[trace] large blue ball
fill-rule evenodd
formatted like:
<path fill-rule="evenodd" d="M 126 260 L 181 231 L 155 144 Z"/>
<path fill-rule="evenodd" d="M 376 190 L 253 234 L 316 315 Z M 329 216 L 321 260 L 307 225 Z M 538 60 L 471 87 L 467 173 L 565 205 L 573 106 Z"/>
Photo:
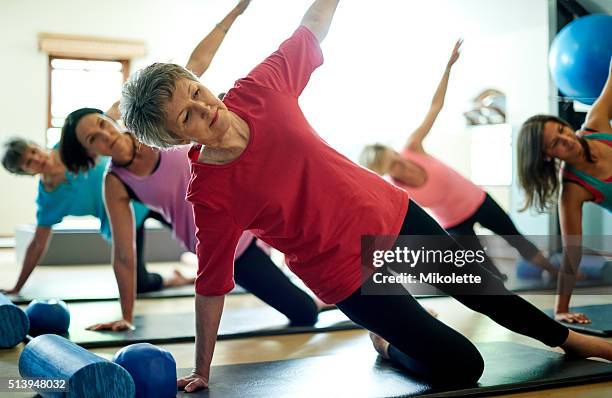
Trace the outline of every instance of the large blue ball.
<path fill-rule="evenodd" d="M 136 388 L 136 398 L 162 398 L 175 397 L 177 393 L 177 378 L 176 363 L 170 352 L 148 343 L 139 343 L 127 346 L 118 351 L 115 355 L 113 361 L 127 370 L 131 375 L 134 381 Z"/>
<path fill-rule="evenodd" d="M 30 321 L 30 334 L 34 335 L 45 334 L 63 334 L 67 332 L 70 324 L 70 314 L 67 306 L 64 301 L 52 299 L 48 300 L 38 300 L 34 299 L 28 306 L 25 311 Z"/>
<path fill-rule="evenodd" d="M 592 104 L 600 94 L 608 76 L 612 51 L 612 16 L 603 14 L 594 14 L 577 19 L 566 26 L 558 33 L 552 44 L 549 55 L 549 65 L 552 76 L 557 86 L 564 95 L 577 100 L 586 104 Z"/>

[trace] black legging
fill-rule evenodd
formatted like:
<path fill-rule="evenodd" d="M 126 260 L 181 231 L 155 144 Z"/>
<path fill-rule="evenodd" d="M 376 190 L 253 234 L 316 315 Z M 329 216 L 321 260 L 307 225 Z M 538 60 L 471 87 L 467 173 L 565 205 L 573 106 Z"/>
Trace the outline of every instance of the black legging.
<path fill-rule="evenodd" d="M 511 246 L 515 247 L 523 258 L 530 260 L 536 256 L 539 251 L 537 247 L 523 236 L 517 229 L 512 220 L 508 215 L 489 194 L 486 194 L 484 202 L 470 218 L 455 226 L 447 228 L 447 232 L 458 240 L 461 245 L 467 249 L 476 250 L 483 250 L 481 243 L 475 233 L 473 224 L 477 223 L 498 235 L 508 242 Z M 503 277 L 501 273 L 492 261 L 487 261 L 482 265 L 490 271 L 499 277 Z"/>
<path fill-rule="evenodd" d="M 269 256 L 258 247 L 255 240 L 235 262 L 234 273 L 235 282 L 261 300 L 286 316 L 292 326 L 310 326 L 316 324 L 318 317 L 318 309 L 313 299 L 306 293 L 291 282 L 288 278 L 272 261 Z M 137 256 L 137 292 L 141 293 L 159 290 L 163 288 L 163 279 L 158 273 L 147 272 L 144 256 L 144 237 L 145 233 L 144 221 L 137 230 L 136 236 Z M 158 213 L 151 211 L 145 217 L 156 219 L 166 226 L 172 228 Z"/>
<path fill-rule="evenodd" d="M 136 287 L 137 293 L 143 293 L 161 290 L 163 287 L 163 279 L 161 275 L 148 271 L 146 267 L 144 249 L 145 251 L 145 226 L 144 226 L 146 219 L 151 218 L 158 220 L 164 225 L 171 228 L 170 224 L 165 221 L 161 215 L 153 211 L 149 211 L 142 223 L 136 230 Z"/>
<path fill-rule="evenodd" d="M 399 284 L 385 284 L 385 295 L 363 295 L 359 289 L 337 305 L 350 319 L 390 342 L 389 353 L 391 359 L 423 378 L 433 383 L 454 385 L 473 384 L 480 378 L 484 368 L 483 358 L 474 345 L 462 335 L 432 316 Z M 452 285 L 432 285 L 453 297 L 472 310 L 485 314 L 499 324 L 513 331 L 536 339 L 550 346 L 559 346 L 565 341 L 569 333 L 567 328 L 553 320 L 528 302 L 506 290 L 501 280 L 482 267 L 475 265 L 476 271 L 482 277 L 484 288 L 495 291 L 500 295 L 475 295 L 457 294 Z M 401 230 L 401 235 L 426 235 L 443 236 L 447 233 L 414 202 L 410 201 L 408 212 Z M 447 275 L 458 270 L 453 264 L 427 264 L 437 272 Z M 372 288 L 374 284 L 371 277 L 363 284 L 362 289 Z M 455 242 L 453 250 L 464 249 Z"/>
<path fill-rule="evenodd" d="M 235 282 L 267 304 L 279 311 L 288 318 L 292 326 L 311 326 L 317 322 L 318 314 L 318 309 L 314 301 L 309 295 L 292 283 L 284 273 L 277 267 L 263 250 L 259 248 L 254 240 L 244 253 L 235 261 L 234 272 Z"/>

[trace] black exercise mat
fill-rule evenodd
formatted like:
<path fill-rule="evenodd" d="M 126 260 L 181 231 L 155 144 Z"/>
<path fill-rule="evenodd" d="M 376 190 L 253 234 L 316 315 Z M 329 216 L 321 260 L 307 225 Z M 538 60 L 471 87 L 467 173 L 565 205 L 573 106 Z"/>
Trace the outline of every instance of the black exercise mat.
<path fill-rule="evenodd" d="M 504 283 L 507 289 L 516 292 L 524 292 L 544 290 L 551 291 L 555 291 L 557 287 L 557 279 L 550 280 L 540 279 L 523 279 L 513 276 Z M 576 282 L 575 286 L 576 288 L 585 287 L 607 287 L 612 289 L 612 284 L 599 280 L 586 279 L 588 280 L 581 280 Z"/>
<path fill-rule="evenodd" d="M 577 307 L 571 307 L 570 311 L 583 313 L 589 317 L 592 322 L 588 324 L 562 323 L 566 326 L 571 329 L 581 333 L 607 337 L 612 336 L 612 304 L 603 304 L 599 305 L 593 305 Z M 553 310 L 547 310 L 546 313 L 553 318 Z"/>
<path fill-rule="evenodd" d="M 178 397 L 238 398 L 277 397 L 401 397 L 423 396 L 428 397 L 463 397 L 486 396 L 603 381 L 612 379 L 612 365 L 588 359 L 570 359 L 559 353 L 506 342 L 477 344 L 485 360 L 485 372 L 477 385 L 457 390 L 438 389 L 409 375 L 386 361 L 378 359 L 373 351 L 371 355 L 346 354 L 269 362 L 219 366 L 212 367 L 210 389 L 189 394 L 179 392 Z M 179 375 L 189 374 L 190 369 L 179 369 Z"/>
<path fill-rule="evenodd" d="M 13 303 L 18 305 L 27 304 L 34 299 L 59 299 L 69 303 L 81 303 L 103 301 L 111 301 L 118 300 L 118 290 L 115 282 L 110 283 L 106 283 L 98 281 L 91 283 L 88 281 L 74 281 L 70 283 L 39 285 L 33 288 L 24 289 L 23 294 L 17 295 L 6 295 Z M 184 286 L 174 287 L 163 289 L 158 291 L 138 294 L 136 298 L 143 299 L 151 299 L 172 298 L 195 297 L 194 285 L 186 285 Z M 238 286 L 229 294 L 243 294 L 248 292 L 239 286 Z"/>
<path fill-rule="evenodd" d="M 75 343 L 86 348 L 109 347 L 123 346 L 141 342 L 149 342 L 155 344 L 161 344 L 183 342 L 192 342 L 195 338 L 195 314 L 191 313 L 148 314 L 135 317 L 134 322 L 136 329 L 132 331 L 117 332 L 105 331 L 89 331 L 84 329 L 93 324 L 120 318 L 117 306 L 109 306 L 104 303 L 70 304 L 71 322 L 69 333 L 66 337 Z M 287 318 L 279 312 L 267 306 L 250 308 L 225 308 L 219 330 L 219 340 L 263 336 L 282 335 L 300 333 L 315 333 L 339 330 L 347 330 L 360 328 L 338 310 L 325 311 L 320 314 L 318 323 L 311 327 L 289 327 Z"/>

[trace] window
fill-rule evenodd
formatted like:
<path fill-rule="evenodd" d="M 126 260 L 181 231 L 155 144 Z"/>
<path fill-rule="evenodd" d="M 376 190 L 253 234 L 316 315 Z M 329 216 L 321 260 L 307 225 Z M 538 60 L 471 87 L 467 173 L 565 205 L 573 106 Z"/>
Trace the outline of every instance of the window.
<path fill-rule="evenodd" d="M 129 71 L 129 60 L 105 60 L 66 58 L 49 56 L 49 100 L 48 127 L 46 137 L 46 144 L 49 149 L 55 146 L 59 141 L 64 120 L 69 113 L 79 108 L 86 107 L 98 108 L 105 111 L 119 98 L 122 85 L 127 78 Z"/>

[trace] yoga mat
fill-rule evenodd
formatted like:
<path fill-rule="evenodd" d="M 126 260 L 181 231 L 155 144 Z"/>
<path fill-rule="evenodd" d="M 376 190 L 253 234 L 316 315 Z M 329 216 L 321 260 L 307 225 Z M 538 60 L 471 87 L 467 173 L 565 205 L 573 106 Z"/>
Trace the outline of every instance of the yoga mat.
<path fill-rule="evenodd" d="M 219 366 L 212 367 L 210 389 L 188 394 L 181 392 L 176 397 L 210 398 L 303 397 L 413 397 L 472 397 L 532 390 L 603 381 L 612 379 L 612 365 L 588 359 L 570 359 L 559 353 L 506 342 L 477 344 L 485 360 L 485 371 L 477 385 L 459 389 L 440 389 L 421 381 L 384 360 L 380 360 L 372 350 L 372 355 L 344 354 L 269 362 Z M 191 369 L 179 369 L 179 376 L 188 374 Z M 457 359 L 447 358 L 452 361 Z"/>
<path fill-rule="evenodd" d="M 593 305 L 577 307 L 571 307 L 570 311 L 583 313 L 589 317 L 592 322 L 588 324 L 562 323 L 567 327 L 578 332 L 588 334 L 606 337 L 612 336 L 612 304 L 603 304 L 599 305 Z M 553 310 L 547 310 L 546 313 L 553 318 Z"/>
<path fill-rule="evenodd" d="M 137 315 L 134 320 L 135 330 L 122 332 L 102 331 L 91 331 L 85 330 L 88 326 L 120 318 L 119 308 L 115 305 L 111 306 L 105 305 L 109 303 L 82 303 L 70 305 L 71 321 L 69 332 L 65 337 L 84 348 L 109 347 L 117 347 L 142 342 L 148 342 L 154 344 L 160 344 L 182 342 L 191 342 L 195 340 L 195 313 L 176 313 Z M 338 310 L 333 310 L 322 312 L 316 325 L 308 327 L 290 327 L 286 317 L 269 306 L 260 306 L 251 308 L 226 308 L 223 313 L 219 330 L 219 340 L 261 336 L 268 336 L 301 333 L 316 333 L 340 330 L 348 330 L 360 328 Z"/>
<path fill-rule="evenodd" d="M 27 304 L 34 299 L 59 299 L 69 303 L 77 303 L 118 300 L 118 291 L 116 283 L 111 271 L 108 276 L 100 272 L 90 272 L 82 273 L 78 271 L 76 275 L 70 275 L 71 270 L 53 275 L 47 272 L 48 279 L 45 283 L 40 280 L 29 281 L 20 295 L 5 295 L 16 305 Z M 167 288 L 158 291 L 138 294 L 136 298 L 148 299 L 194 297 L 195 293 L 193 284 L 184 286 Z M 238 286 L 229 294 L 243 294 L 249 292 Z"/>

